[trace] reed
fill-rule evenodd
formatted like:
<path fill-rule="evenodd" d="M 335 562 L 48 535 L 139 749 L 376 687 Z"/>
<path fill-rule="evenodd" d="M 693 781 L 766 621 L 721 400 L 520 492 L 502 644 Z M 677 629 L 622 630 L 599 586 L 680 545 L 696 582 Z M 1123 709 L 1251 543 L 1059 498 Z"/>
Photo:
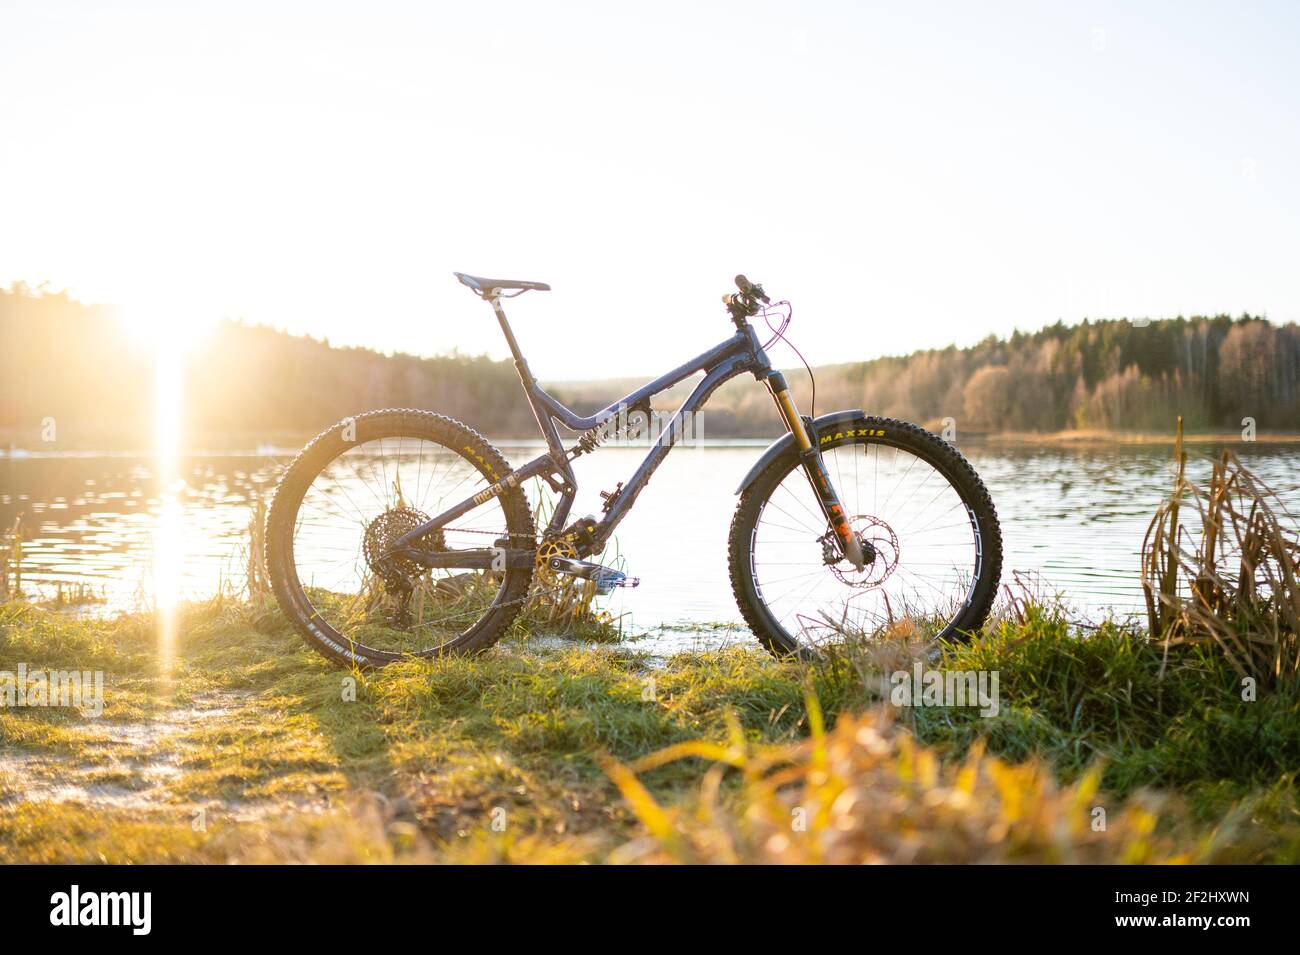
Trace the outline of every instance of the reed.
<path fill-rule="evenodd" d="M 0 600 L 16 599 L 22 596 L 22 562 L 23 558 L 22 541 L 22 515 L 18 514 L 8 532 L 0 533 Z"/>
<path fill-rule="evenodd" d="M 1151 637 L 1163 641 L 1166 649 L 1182 644 L 1205 644 L 1217 647 L 1241 677 L 1255 680 L 1261 690 L 1295 687 L 1300 676 L 1300 543 L 1296 521 L 1274 491 L 1245 467 L 1233 452 L 1225 448 L 1214 462 L 1208 483 L 1202 485 L 1188 479 L 1180 418 L 1175 450 L 1177 464 L 1173 490 L 1154 516 L 1143 543 L 1142 578 Z"/>
<path fill-rule="evenodd" d="M 248 526 L 248 539 L 246 569 L 246 590 L 248 598 L 255 603 L 261 603 L 271 596 L 272 590 L 268 574 L 266 560 L 266 539 L 267 509 L 264 499 L 260 496 L 254 501 Z"/>
<path fill-rule="evenodd" d="M 106 603 L 108 599 L 105 586 L 97 587 L 85 581 L 72 580 L 68 581 L 57 580 L 53 582 L 55 592 L 52 598 L 47 604 L 56 608 L 73 608 Z"/>

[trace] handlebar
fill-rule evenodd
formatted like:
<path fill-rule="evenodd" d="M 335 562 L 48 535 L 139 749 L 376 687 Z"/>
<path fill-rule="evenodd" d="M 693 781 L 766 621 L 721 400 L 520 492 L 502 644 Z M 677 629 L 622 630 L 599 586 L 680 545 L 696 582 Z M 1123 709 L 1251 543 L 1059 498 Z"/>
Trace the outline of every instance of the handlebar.
<path fill-rule="evenodd" d="M 740 328 L 747 319 L 757 314 L 762 306 L 758 303 L 770 304 L 770 300 L 761 285 L 752 283 L 741 273 L 735 277 L 735 283 L 740 292 L 725 294 L 722 299 L 736 325 Z"/>

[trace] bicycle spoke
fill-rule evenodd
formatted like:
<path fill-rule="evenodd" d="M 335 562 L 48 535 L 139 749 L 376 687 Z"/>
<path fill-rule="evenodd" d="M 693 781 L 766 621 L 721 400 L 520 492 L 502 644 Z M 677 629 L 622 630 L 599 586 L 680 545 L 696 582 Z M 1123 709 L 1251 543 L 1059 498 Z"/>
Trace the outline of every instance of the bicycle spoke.
<path fill-rule="evenodd" d="M 818 639 L 870 633 L 909 620 L 938 632 L 963 606 L 980 562 L 971 520 L 953 519 L 965 506 L 959 493 L 932 462 L 904 448 L 891 447 L 890 461 L 882 468 L 883 445 L 854 443 L 823 451 L 823 459 L 852 527 L 864 545 L 865 566 L 860 570 L 843 559 L 800 465 L 794 465 L 767 495 L 754 527 L 750 567 L 756 590 L 773 617 L 790 632 Z M 870 455 L 869 467 L 862 467 L 858 457 Z M 860 509 L 870 501 L 871 512 Z"/>
<path fill-rule="evenodd" d="M 303 496 L 293 533 L 293 559 L 300 580 L 307 581 L 306 591 L 315 617 L 346 637 L 374 648 L 397 653 L 430 651 L 455 638 L 501 601 L 504 575 L 445 568 L 428 569 L 410 561 L 386 557 L 395 540 L 489 482 L 468 460 L 437 442 L 399 436 L 351 446 L 321 470 Z M 452 549 L 483 547 L 485 541 L 510 536 L 500 499 L 492 499 L 441 530 L 424 535 L 417 546 Z M 415 470 L 412 486 L 403 482 Z"/>

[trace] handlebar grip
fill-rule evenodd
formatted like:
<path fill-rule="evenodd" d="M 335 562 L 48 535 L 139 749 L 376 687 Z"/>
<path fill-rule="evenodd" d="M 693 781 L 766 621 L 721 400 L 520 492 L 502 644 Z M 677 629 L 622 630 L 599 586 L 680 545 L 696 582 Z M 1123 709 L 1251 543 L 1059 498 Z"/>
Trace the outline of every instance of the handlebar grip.
<path fill-rule="evenodd" d="M 756 285 L 749 280 L 742 274 L 738 274 L 735 278 L 735 283 L 743 295 L 753 298 L 757 298 L 765 303 L 769 303 L 769 298 L 763 290 L 761 285 Z"/>

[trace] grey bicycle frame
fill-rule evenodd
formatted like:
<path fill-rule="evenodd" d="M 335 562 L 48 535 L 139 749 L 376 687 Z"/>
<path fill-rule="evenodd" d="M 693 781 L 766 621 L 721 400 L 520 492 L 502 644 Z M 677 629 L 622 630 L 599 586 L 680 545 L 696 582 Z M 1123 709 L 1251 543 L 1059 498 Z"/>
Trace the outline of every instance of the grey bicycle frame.
<path fill-rule="evenodd" d="M 561 495 L 545 533 L 562 532 L 577 492 L 577 482 L 569 462 L 584 452 L 580 445 L 565 449 L 555 421 L 576 432 L 585 432 L 607 422 L 623 410 L 640 406 L 650 398 L 701 371 L 705 374 L 675 413 L 668 427 L 661 431 L 634 475 L 608 500 L 604 519 L 583 529 L 589 537 L 583 557 L 602 546 L 682 434 L 686 422 L 724 382 L 747 372 L 770 387 L 784 412 L 779 396 L 788 394 L 784 377 L 772 368 L 751 324 L 738 322 L 734 336 L 587 417 L 577 414 L 544 390 L 531 372 L 507 320 L 498 294 L 484 296 L 492 305 L 509 346 L 527 398 L 549 450 L 396 540 L 391 551 L 428 567 L 455 568 L 499 566 L 500 550 L 487 549 L 428 552 L 416 547 L 417 540 L 536 476 L 544 479 Z M 506 566 L 523 566 L 532 561 L 532 552 L 511 554 Z M 801 421 L 793 426 L 803 430 Z"/>

